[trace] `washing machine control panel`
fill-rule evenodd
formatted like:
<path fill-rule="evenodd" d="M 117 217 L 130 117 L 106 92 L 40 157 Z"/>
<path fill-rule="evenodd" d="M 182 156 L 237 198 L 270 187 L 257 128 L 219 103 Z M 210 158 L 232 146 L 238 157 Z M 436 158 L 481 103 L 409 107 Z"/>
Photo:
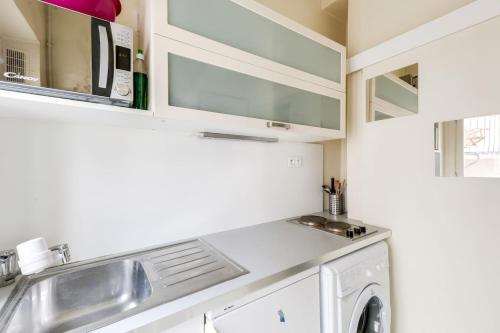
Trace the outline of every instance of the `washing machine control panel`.
<path fill-rule="evenodd" d="M 354 266 L 343 272 L 339 275 L 338 292 L 341 296 L 346 295 L 357 289 L 362 287 L 366 285 L 366 280 L 388 269 L 389 264 L 387 259 L 382 259 L 378 258 L 370 261 L 367 261 Z"/>

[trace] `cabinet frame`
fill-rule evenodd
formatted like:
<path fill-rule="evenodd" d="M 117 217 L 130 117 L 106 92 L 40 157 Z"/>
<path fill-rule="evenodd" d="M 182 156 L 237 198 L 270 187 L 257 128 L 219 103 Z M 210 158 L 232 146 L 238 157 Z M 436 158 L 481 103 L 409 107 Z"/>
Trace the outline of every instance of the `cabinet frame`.
<path fill-rule="evenodd" d="M 221 55 L 174 40 L 154 34 L 150 57 L 150 71 L 152 80 L 155 84 L 155 88 L 151 90 L 151 96 L 152 108 L 155 113 L 155 117 L 191 122 L 199 130 L 222 130 L 234 133 L 255 133 L 264 135 L 282 137 L 280 134 L 286 133 L 286 136 L 300 135 L 306 138 L 305 141 L 317 141 L 345 138 L 346 107 L 345 94 L 338 91 L 321 86 L 262 68 Z M 270 119 L 261 119 L 193 109 L 171 106 L 169 102 L 168 55 L 170 53 L 184 57 L 265 80 L 281 84 L 317 94 L 334 98 L 340 101 L 340 130 L 288 123 L 290 126 L 289 130 L 284 129 L 268 128 L 268 122 L 277 122 Z"/>
<path fill-rule="evenodd" d="M 229 0 L 251 11 L 301 35 L 340 53 L 341 57 L 340 79 L 340 83 L 276 62 L 210 39 L 171 25 L 168 22 L 168 0 L 151 0 L 151 11 L 153 20 L 152 25 L 152 32 L 170 38 L 229 57 L 295 78 L 306 81 L 342 92 L 346 92 L 346 47 L 290 19 L 253 0 Z"/>

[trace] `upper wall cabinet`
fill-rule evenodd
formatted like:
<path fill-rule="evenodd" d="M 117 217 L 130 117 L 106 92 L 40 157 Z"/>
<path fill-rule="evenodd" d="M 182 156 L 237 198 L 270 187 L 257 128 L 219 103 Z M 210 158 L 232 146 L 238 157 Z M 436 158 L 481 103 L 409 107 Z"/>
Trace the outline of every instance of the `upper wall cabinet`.
<path fill-rule="evenodd" d="M 251 0 L 152 0 L 153 33 L 161 35 L 216 53 L 275 72 L 345 93 L 345 82 L 346 54 L 345 47 Z"/>
<path fill-rule="evenodd" d="M 152 40 L 151 65 L 154 70 L 150 71 L 155 87 L 151 92 L 152 106 L 156 116 L 165 119 L 181 120 L 193 124 L 197 130 L 208 131 L 219 131 L 275 137 L 297 141 L 320 141 L 345 137 L 345 93 L 283 74 L 168 38 L 156 35 Z"/>

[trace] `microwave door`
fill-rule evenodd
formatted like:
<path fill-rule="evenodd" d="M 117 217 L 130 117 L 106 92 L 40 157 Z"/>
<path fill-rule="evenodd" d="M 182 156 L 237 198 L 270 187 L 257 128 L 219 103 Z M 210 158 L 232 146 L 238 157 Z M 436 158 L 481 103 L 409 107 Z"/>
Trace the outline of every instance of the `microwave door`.
<path fill-rule="evenodd" d="M 0 24 L 0 90 L 5 90 L 92 102 L 97 103 L 118 105 L 127 107 L 131 104 L 132 78 L 132 70 L 126 71 L 116 68 L 117 46 L 128 47 L 131 51 L 133 44 L 133 32 L 131 28 L 93 18 L 86 15 L 34 0 L 23 1 L 7 0 L 0 0 L 0 13 L 4 14 Z M 117 90 L 118 96 L 113 96 L 113 90 Z M 121 89 L 113 89 L 114 85 Z"/>
<path fill-rule="evenodd" d="M 112 32 L 110 23 L 108 22 L 93 18 L 91 25 L 92 53 L 92 94 L 95 95 L 110 97 L 113 85 L 114 65 L 114 52 Z"/>

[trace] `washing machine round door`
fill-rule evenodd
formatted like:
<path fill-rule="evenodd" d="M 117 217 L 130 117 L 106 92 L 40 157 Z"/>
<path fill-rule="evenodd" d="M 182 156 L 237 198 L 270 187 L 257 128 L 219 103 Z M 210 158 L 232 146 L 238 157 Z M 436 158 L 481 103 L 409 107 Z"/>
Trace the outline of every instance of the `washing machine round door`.
<path fill-rule="evenodd" d="M 388 326 L 388 313 L 389 309 L 384 294 L 380 285 L 376 284 L 368 285 L 359 296 L 354 309 L 349 328 L 349 333 L 389 333 Z"/>

